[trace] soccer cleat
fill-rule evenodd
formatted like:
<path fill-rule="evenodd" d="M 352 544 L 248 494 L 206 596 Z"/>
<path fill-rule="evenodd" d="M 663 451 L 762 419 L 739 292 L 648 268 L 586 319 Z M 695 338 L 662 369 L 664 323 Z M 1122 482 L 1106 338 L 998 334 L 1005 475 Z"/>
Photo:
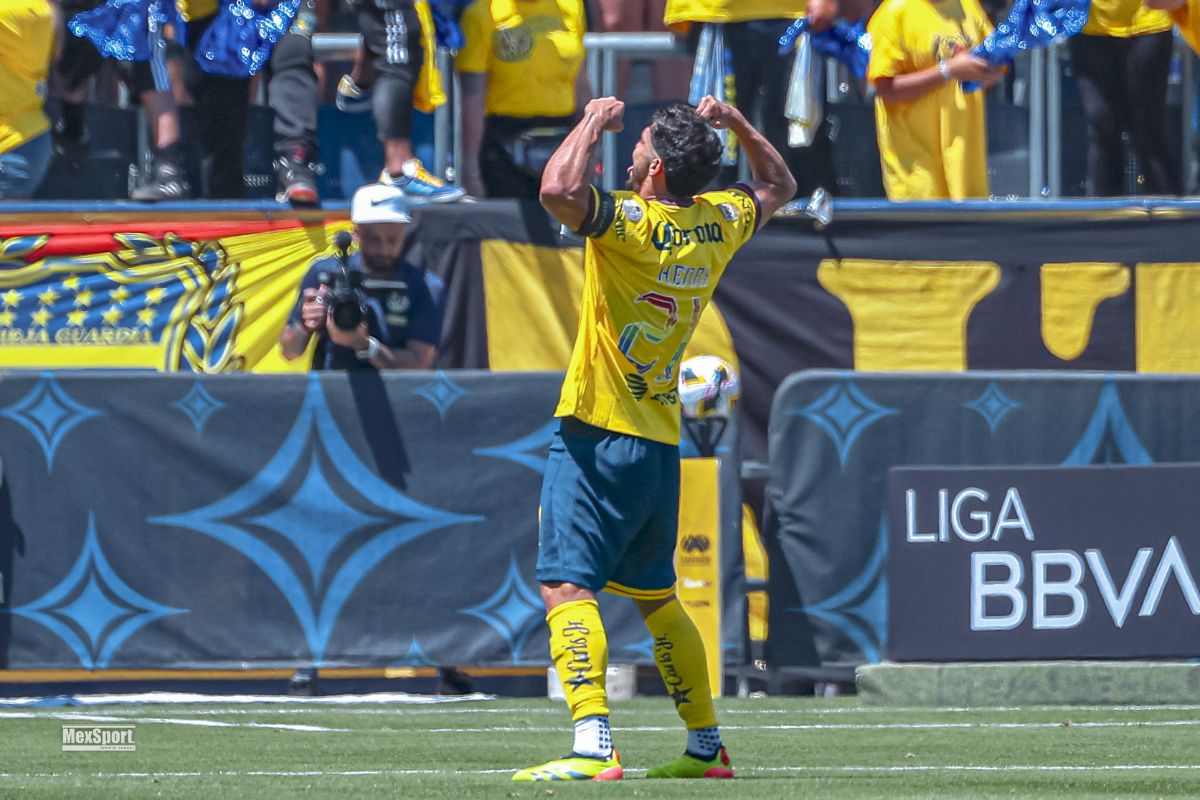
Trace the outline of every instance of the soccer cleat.
<path fill-rule="evenodd" d="M 528 782 L 537 781 L 564 781 L 579 780 L 602 781 L 619 780 L 623 778 L 623 770 L 616 749 L 609 760 L 582 756 L 572 753 L 565 757 L 553 760 L 540 765 L 519 770 L 513 776 L 514 781 Z"/>
<path fill-rule="evenodd" d="M 372 100 L 370 90 L 359 87 L 351 75 L 347 74 L 340 79 L 336 90 L 335 101 L 336 106 L 341 112 L 354 114 L 365 113 L 372 109 Z"/>
<path fill-rule="evenodd" d="M 453 202 L 462 198 L 466 191 L 460 187 L 447 185 L 427 171 L 418 159 L 412 158 L 404 163 L 401 176 L 393 176 L 385 169 L 381 174 L 379 183 L 394 185 L 405 193 L 410 198 L 414 200 L 438 203 Z"/>
<path fill-rule="evenodd" d="M 726 749 L 722 746 L 714 757 L 709 760 L 704 760 L 686 752 L 681 756 L 659 767 L 648 770 L 646 774 L 646 778 L 734 778 L 734 772 Z"/>

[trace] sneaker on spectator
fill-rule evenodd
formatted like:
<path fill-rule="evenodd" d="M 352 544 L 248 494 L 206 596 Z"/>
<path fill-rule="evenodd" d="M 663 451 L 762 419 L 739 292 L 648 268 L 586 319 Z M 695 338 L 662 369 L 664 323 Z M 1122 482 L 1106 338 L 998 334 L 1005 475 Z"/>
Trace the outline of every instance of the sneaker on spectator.
<path fill-rule="evenodd" d="M 180 167 L 170 162 L 159 162 L 154 165 L 151 179 L 131 193 L 131 199 L 141 201 L 165 201 L 186 199 L 190 194 L 190 187 Z"/>
<path fill-rule="evenodd" d="M 419 159 L 412 158 L 403 163 L 401 176 L 393 176 L 385 169 L 380 176 L 379 183 L 394 185 L 411 198 L 428 202 L 441 203 L 453 202 L 465 197 L 465 190 L 460 187 L 447 185 L 427 171 Z"/>
<path fill-rule="evenodd" d="M 297 205 L 318 205 L 320 201 L 312 165 L 308 160 L 291 155 L 278 157 L 275 162 L 277 185 L 276 202 Z"/>
<path fill-rule="evenodd" d="M 369 112 L 372 107 L 371 91 L 358 86 L 351 74 L 345 74 L 340 80 L 336 89 L 335 102 L 337 108 L 344 113 L 356 114 Z"/>

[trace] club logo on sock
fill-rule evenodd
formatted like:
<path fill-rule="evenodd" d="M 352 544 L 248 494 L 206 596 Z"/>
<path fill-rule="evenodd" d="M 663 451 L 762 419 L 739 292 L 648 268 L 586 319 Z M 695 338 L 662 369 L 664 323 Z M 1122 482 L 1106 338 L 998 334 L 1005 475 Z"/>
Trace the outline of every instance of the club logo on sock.
<path fill-rule="evenodd" d="M 562 630 L 563 639 L 567 640 L 566 652 L 570 655 L 565 667 L 565 672 L 574 674 L 573 678 L 566 679 L 564 683 L 574 691 L 586 685 L 594 685 L 593 681 L 588 676 L 592 666 L 587 646 L 587 638 L 591 633 L 590 629 L 582 623 L 577 621 L 570 621 Z"/>
<path fill-rule="evenodd" d="M 672 654 L 673 644 L 666 636 L 659 636 L 655 638 L 654 647 L 655 658 L 668 690 L 669 695 L 677 707 L 683 704 L 692 702 L 688 697 L 693 687 L 684 687 L 682 678 L 675 667 Z"/>

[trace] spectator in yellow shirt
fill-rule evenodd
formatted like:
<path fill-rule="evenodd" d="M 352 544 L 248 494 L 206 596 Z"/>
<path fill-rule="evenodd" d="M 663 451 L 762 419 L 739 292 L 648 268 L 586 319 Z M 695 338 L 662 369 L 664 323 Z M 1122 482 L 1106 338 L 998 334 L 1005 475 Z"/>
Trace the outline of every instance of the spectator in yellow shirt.
<path fill-rule="evenodd" d="M 462 84 L 463 185 L 471 196 L 537 199 L 543 167 L 573 124 L 577 109 L 591 97 L 583 69 L 585 18 L 583 0 L 477 0 L 465 10 L 461 22 L 466 43 L 455 60 Z"/>
<path fill-rule="evenodd" d="M 978 0 L 885 0 L 867 25 L 873 44 L 868 76 L 876 91 L 876 124 L 885 190 L 891 201 L 987 197 L 985 100 L 983 91 L 964 92 L 961 82 L 975 82 L 987 89 L 1004 73 L 969 53 L 993 28 Z"/>
<path fill-rule="evenodd" d="M 0 7 L 0 198 L 30 198 L 41 183 L 52 156 L 50 122 L 44 111 L 46 84 L 55 50 L 57 30 L 62 18 L 57 3 L 52 0 L 6 0 Z"/>
<path fill-rule="evenodd" d="M 1069 40 L 1072 67 L 1080 93 L 1088 125 L 1087 183 L 1089 196 L 1113 196 L 1125 194 L 1123 131 L 1129 132 L 1148 195 L 1178 195 L 1182 193 L 1182 170 L 1168 142 L 1166 127 L 1167 80 L 1173 51 L 1172 21 L 1168 14 L 1138 0 L 1092 0 L 1088 22 L 1081 33 Z"/>

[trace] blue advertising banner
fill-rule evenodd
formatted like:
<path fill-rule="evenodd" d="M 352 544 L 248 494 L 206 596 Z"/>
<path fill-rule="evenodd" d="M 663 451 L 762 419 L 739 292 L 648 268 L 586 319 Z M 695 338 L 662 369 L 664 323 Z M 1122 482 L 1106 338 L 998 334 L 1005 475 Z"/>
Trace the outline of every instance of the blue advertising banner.
<path fill-rule="evenodd" d="M 889 611 L 889 564 L 896 555 L 897 532 L 887 509 L 888 470 L 902 466 L 982 468 L 1019 465 L 1061 467 L 1100 465 L 1142 466 L 1200 461 L 1200 378 L 1189 376 L 1057 372 L 875 373 L 844 371 L 809 371 L 788 377 L 773 400 L 764 541 L 771 560 L 769 662 L 774 666 L 845 668 L 895 657 Z M 1189 544 L 1184 527 L 1157 539 L 1134 539 L 1137 528 L 1128 528 L 1127 549 L 1104 550 L 1112 580 L 1123 582 L 1139 547 L 1155 549 L 1147 568 L 1151 577 L 1162 559 L 1171 535 L 1178 535 L 1182 552 L 1190 559 L 1200 558 L 1200 542 Z M 920 603 L 949 603 L 942 582 L 956 579 L 950 570 L 937 570 L 919 584 Z M 937 530 L 937 492 L 920 500 L 920 531 Z M 1085 550 L 1096 545 L 1080 539 L 1077 547 L 1044 538 L 1019 551 L 1029 567 L 1029 552 L 1052 541 L 1052 549 Z M 988 599 L 988 615 L 1002 614 L 1002 597 Z M 988 491 L 992 503 L 1003 503 L 1005 487 Z M 1002 581 L 1001 567 L 988 567 L 987 581 Z M 1007 531 L 1002 537 L 1005 551 L 1015 538 Z M 948 543 L 934 545 L 948 553 L 959 545 Z M 1190 505 L 1179 502 L 1180 520 Z M 1028 599 L 1031 579 L 1026 574 L 1025 591 Z M 1010 647 L 995 651 L 1015 657 Z M 1056 567 L 1049 579 L 1060 580 Z M 993 520 L 1002 507 L 991 508 Z"/>
<path fill-rule="evenodd" d="M 1200 596 L 1196 579 L 1200 564 L 1200 464 L 1014 468 L 893 468 L 888 475 L 890 554 L 887 565 L 889 638 L 888 658 L 903 661 L 1197 657 L 1200 653 Z"/>
<path fill-rule="evenodd" d="M 543 608 L 534 574 L 539 493 L 554 422 L 551 417 L 562 379 L 559 373 L 416 372 L 384 375 L 354 371 L 291 376 L 0 372 L 0 668 L 259 668 L 305 666 L 511 666 L 549 664 Z M 652 663 L 652 641 L 630 600 L 601 595 L 613 663 Z M 725 654 L 738 659 L 745 615 L 735 580 L 725 603 Z"/>

